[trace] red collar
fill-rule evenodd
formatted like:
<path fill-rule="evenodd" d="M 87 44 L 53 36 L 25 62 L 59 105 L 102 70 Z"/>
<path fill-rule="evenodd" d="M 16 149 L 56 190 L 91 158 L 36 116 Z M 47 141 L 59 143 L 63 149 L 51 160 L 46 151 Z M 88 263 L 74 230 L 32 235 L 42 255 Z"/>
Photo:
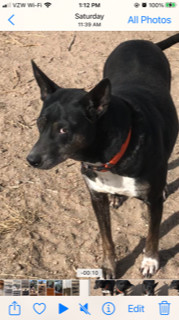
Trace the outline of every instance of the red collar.
<path fill-rule="evenodd" d="M 125 293 L 117 288 L 116 287 L 116 291 L 120 293 L 121 294 L 125 294 Z"/>
<path fill-rule="evenodd" d="M 115 165 L 116 165 L 123 156 L 126 151 L 130 141 L 131 137 L 131 131 L 132 133 L 131 127 L 128 134 L 128 135 L 125 141 L 122 145 L 120 151 L 108 162 L 99 166 L 95 166 L 86 164 L 83 162 L 82 161 L 82 166 L 88 169 L 90 169 L 98 171 L 105 172 L 109 170 Z"/>

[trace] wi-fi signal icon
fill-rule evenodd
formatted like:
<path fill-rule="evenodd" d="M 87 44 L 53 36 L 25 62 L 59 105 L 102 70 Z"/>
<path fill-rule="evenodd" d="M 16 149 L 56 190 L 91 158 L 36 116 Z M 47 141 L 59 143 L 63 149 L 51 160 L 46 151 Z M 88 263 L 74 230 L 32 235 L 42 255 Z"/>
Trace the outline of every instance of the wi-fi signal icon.
<path fill-rule="evenodd" d="M 48 8 L 53 4 L 49 2 L 47 2 L 43 4 Z"/>

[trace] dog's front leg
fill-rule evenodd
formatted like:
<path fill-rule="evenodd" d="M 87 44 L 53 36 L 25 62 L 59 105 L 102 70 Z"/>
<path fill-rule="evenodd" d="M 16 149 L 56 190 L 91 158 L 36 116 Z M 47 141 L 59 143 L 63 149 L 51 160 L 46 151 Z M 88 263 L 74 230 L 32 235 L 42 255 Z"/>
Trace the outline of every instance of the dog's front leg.
<path fill-rule="evenodd" d="M 103 251 L 103 266 L 102 266 L 104 274 L 104 278 L 108 278 L 110 279 L 115 277 L 115 251 L 111 233 L 111 226 L 110 215 L 109 204 L 108 195 L 104 193 L 100 193 L 93 190 L 89 189 L 91 197 L 92 204 L 98 223 L 101 234 L 102 239 Z"/>
<path fill-rule="evenodd" d="M 150 218 L 149 225 L 149 230 L 148 235 L 146 240 L 145 253 L 142 263 L 141 267 L 141 271 L 144 277 L 151 277 L 158 270 L 159 266 L 158 246 L 159 238 L 159 231 L 163 208 L 163 196 L 151 201 L 150 202 L 148 206 Z"/>

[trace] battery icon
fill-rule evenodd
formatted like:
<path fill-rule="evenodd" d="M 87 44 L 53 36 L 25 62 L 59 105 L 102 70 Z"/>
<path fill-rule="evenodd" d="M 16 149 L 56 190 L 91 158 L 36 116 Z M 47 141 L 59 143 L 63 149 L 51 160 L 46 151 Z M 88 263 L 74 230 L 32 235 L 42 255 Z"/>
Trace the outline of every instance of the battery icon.
<path fill-rule="evenodd" d="M 174 7 L 172 8 L 176 7 L 176 3 L 174 2 L 168 2 L 164 5 L 167 7 L 170 8 Z"/>

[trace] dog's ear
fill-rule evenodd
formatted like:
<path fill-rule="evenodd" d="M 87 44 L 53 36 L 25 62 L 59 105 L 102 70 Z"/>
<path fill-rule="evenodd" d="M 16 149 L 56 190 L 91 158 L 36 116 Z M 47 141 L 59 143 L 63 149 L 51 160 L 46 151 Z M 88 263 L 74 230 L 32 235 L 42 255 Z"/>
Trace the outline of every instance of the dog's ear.
<path fill-rule="evenodd" d="M 35 63 L 32 59 L 31 61 L 33 70 L 35 78 L 40 88 L 41 92 L 41 99 L 44 101 L 50 93 L 51 94 L 53 93 L 60 87 L 57 85 L 45 75 Z"/>
<path fill-rule="evenodd" d="M 154 289 L 158 284 L 158 282 L 154 284 Z"/>
<path fill-rule="evenodd" d="M 84 106 L 86 110 L 87 117 L 91 120 L 93 121 L 97 118 L 103 115 L 106 111 L 110 102 L 111 94 L 111 84 L 109 79 L 106 78 L 101 81 L 89 92 L 83 97 L 81 101 Z"/>

